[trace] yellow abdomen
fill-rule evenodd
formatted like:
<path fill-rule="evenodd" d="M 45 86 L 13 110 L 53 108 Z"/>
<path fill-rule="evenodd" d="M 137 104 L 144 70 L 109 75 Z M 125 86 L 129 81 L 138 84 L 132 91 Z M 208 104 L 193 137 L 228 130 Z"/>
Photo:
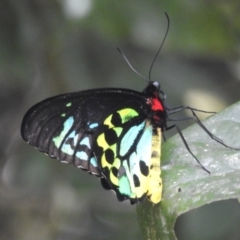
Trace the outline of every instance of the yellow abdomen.
<path fill-rule="evenodd" d="M 152 145 L 151 162 L 150 167 L 148 189 L 147 196 L 149 200 L 155 204 L 159 203 L 161 201 L 162 197 L 162 185 L 161 170 L 160 166 L 161 154 L 161 129 L 157 127 L 156 132 L 153 132 L 152 141 Z"/>

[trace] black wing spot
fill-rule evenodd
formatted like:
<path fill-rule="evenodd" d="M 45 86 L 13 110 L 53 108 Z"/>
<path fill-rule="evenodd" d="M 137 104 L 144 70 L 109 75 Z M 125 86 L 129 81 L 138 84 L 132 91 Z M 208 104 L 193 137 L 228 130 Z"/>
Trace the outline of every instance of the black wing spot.
<path fill-rule="evenodd" d="M 149 174 L 149 169 L 145 162 L 141 160 L 140 163 L 140 168 L 141 172 L 144 176 L 148 176 Z"/>
<path fill-rule="evenodd" d="M 114 153 L 111 149 L 107 149 L 105 152 L 105 156 L 107 161 L 109 164 L 113 164 L 114 160 Z"/>
<path fill-rule="evenodd" d="M 115 112 L 112 116 L 111 123 L 115 126 L 121 126 L 122 122 L 122 120 L 120 114 L 117 112 Z"/>
<path fill-rule="evenodd" d="M 113 167 L 111 170 L 114 176 L 117 178 L 118 176 L 119 171 L 118 170 L 116 167 Z"/>
<path fill-rule="evenodd" d="M 138 177 L 135 173 L 133 176 L 133 179 L 135 187 L 140 187 L 140 182 Z"/>
<path fill-rule="evenodd" d="M 117 142 L 118 137 L 116 133 L 113 129 L 108 129 L 105 133 L 105 139 L 108 145 L 110 146 Z"/>

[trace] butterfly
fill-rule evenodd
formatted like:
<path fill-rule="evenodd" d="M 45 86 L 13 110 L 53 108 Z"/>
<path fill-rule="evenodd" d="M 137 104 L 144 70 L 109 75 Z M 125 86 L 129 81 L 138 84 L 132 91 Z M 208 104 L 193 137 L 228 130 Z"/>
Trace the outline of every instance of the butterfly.
<path fill-rule="evenodd" d="M 167 124 L 167 118 L 168 114 L 164 105 L 164 98 L 158 82 L 150 82 L 143 92 L 126 89 L 118 89 L 110 88 L 89 90 L 65 94 L 49 98 L 37 104 L 28 110 L 23 119 L 21 129 L 21 134 L 24 140 L 50 156 L 58 159 L 62 162 L 74 164 L 77 167 L 99 177 L 104 188 L 115 190 L 119 202 L 128 199 L 133 203 L 137 203 L 147 197 L 151 202 L 156 203 L 160 202 L 162 194 L 162 184 L 160 164 L 160 155 L 162 132 L 168 129 Z"/>

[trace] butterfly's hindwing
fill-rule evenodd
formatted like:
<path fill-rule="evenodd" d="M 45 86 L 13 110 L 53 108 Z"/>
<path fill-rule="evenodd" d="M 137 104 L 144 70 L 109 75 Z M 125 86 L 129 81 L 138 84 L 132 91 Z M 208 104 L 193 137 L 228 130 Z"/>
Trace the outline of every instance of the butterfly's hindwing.
<path fill-rule="evenodd" d="M 147 195 L 151 200 L 152 191 L 149 189 L 152 184 L 159 185 L 155 182 L 161 181 L 160 174 L 160 162 L 159 166 L 154 168 L 155 171 L 158 167 L 158 173 L 151 177 L 152 173 L 152 147 L 153 129 L 149 122 L 134 109 L 130 108 L 126 108 L 117 111 L 107 117 L 103 123 L 104 129 L 102 133 L 97 137 L 96 142 L 95 152 L 98 157 L 99 164 L 102 174 L 106 179 L 110 189 L 111 187 L 117 194 L 119 200 L 121 201 L 126 199 L 130 199 L 132 203 L 140 201 Z M 154 189 L 159 191 L 158 195 L 161 195 L 161 189 Z M 103 184 L 106 189 L 106 183 L 104 180 Z M 158 147 L 160 152 L 160 144 Z"/>

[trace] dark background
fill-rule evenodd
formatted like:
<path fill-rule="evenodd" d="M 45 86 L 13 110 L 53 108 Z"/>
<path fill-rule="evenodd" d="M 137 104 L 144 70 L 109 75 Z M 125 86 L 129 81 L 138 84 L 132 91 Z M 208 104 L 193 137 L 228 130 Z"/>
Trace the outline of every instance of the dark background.
<path fill-rule="evenodd" d="M 59 239 L 63 240 L 88 239 L 141 239 L 135 208 L 127 202 L 119 203 L 113 193 L 102 189 L 97 178 L 91 176 L 71 166 L 62 164 L 40 153 L 22 141 L 20 134 L 20 127 L 23 116 L 29 107 L 47 97 L 67 92 L 102 87 L 124 87 L 141 91 L 147 83 L 137 76 L 127 65 L 115 47 L 120 47 L 133 66 L 143 75 L 147 77 L 151 63 L 162 41 L 167 28 L 167 21 L 164 11 L 170 16 L 170 30 L 166 41 L 154 65 L 151 78 L 159 81 L 168 98 L 169 105 L 190 105 L 200 109 L 219 111 L 240 99 L 239 35 L 240 29 L 239 1 L 218 1 L 214 0 L 182 1 L 172 0 L 162 1 L 74 0 L 18 0 L 0 0 L 0 155 L 1 159 L 0 206 L 0 239 L 37 240 Z M 201 227 L 205 223 L 201 214 L 194 212 L 193 216 L 185 217 L 180 230 L 192 232 L 199 237 L 183 237 L 183 239 L 207 239 L 201 237 Z M 238 233 L 225 226 L 226 230 L 223 235 L 211 235 L 209 239 L 239 239 Z M 228 216 L 236 215 L 238 207 L 236 203 L 228 202 L 224 209 Z M 216 220 L 212 219 L 205 231 L 211 234 L 218 232 L 212 225 Z M 214 215 L 214 206 L 204 210 L 209 217 Z M 222 216 L 223 224 L 236 221 Z M 183 128 L 190 123 L 186 123 Z"/>

